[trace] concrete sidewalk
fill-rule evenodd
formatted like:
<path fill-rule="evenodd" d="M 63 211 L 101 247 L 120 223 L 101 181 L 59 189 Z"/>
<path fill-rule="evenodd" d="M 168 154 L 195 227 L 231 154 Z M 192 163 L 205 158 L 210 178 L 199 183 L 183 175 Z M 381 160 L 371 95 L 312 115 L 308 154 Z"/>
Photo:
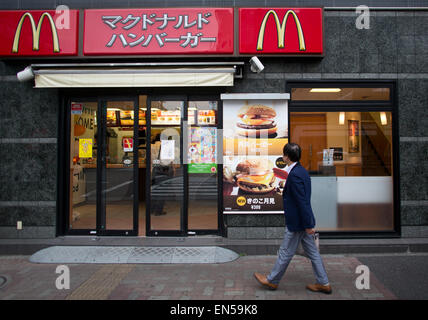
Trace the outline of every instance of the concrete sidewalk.
<path fill-rule="evenodd" d="M 292 299 L 305 300 L 343 299 L 347 300 L 376 299 L 396 299 L 396 297 L 379 282 L 374 274 L 370 274 L 370 289 L 357 289 L 355 283 L 358 276 L 355 269 L 362 264 L 357 257 L 341 255 L 323 255 L 325 266 L 334 292 L 330 295 L 311 292 L 305 289 L 305 285 L 313 282 L 314 278 L 310 261 L 300 256 L 294 257 L 277 291 L 267 290 L 258 284 L 253 277 L 254 271 L 269 273 L 277 256 L 260 255 L 242 256 L 231 262 L 219 264 L 67 264 L 70 274 L 70 289 L 57 289 L 56 285 L 63 273 L 56 273 L 57 264 L 36 264 L 29 262 L 29 256 L 13 256 L 0 256 L 0 293 L 0 300 L 31 299 L 54 300 L 93 300 L 97 299 L 124 300 L 282 300 Z"/>

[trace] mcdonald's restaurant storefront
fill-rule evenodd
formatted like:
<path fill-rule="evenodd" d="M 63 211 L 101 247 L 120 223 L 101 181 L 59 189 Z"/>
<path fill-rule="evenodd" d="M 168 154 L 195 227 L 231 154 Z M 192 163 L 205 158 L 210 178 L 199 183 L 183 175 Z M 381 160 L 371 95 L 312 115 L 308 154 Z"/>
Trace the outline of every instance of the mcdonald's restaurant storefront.
<path fill-rule="evenodd" d="M 400 55 L 386 55 L 392 42 L 396 45 L 403 28 L 395 28 L 395 37 L 375 47 L 373 40 L 388 37 L 387 30 L 398 20 L 399 14 L 377 14 L 371 22 L 371 29 L 358 29 L 355 24 L 356 11 L 330 8 L 146 8 L 43 10 L 0 10 L 1 40 L 1 149 L 0 238 L 53 238 L 64 235 L 131 236 L 183 236 L 214 235 L 235 239 L 280 239 L 284 229 L 282 194 L 287 175 L 282 157 L 283 146 L 290 141 L 302 146 L 301 164 L 310 172 L 312 184 L 312 205 L 321 237 L 394 237 L 426 232 L 426 172 L 411 165 L 422 161 L 425 129 L 423 111 L 417 106 L 425 102 L 428 79 Z M 399 149 L 406 150 L 406 158 L 400 162 Z"/>

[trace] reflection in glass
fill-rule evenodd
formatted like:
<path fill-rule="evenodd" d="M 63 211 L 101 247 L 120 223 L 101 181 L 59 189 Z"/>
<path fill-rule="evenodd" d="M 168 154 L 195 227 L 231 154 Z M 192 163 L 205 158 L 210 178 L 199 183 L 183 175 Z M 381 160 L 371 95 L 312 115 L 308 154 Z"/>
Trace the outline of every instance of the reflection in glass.
<path fill-rule="evenodd" d="M 180 125 L 183 109 L 183 101 L 151 101 L 151 108 L 151 152 L 150 167 L 151 169 L 150 204 L 151 221 L 150 226 L 152 230 L 181 230 L 181 219 L 182 205 L 184 194 L 184 186 L 183 167 L 181 162 L 180 137 Z"/>
<path fill-rule="evenodd" d="M 312 204 L 317 223 L 317 227 L 321 230 L 338 231 L 389 231 L 393 229 L 393 181 L 392 148 L 392 116 L 390 112 L 343 112 L 345 121 L 340 121 L 342 112 L 291 112 L 290 119 L 291 135 L 290 140 L 299 144 L 302 149 L 301 164 L 310 171 L 312 182 Z"/>

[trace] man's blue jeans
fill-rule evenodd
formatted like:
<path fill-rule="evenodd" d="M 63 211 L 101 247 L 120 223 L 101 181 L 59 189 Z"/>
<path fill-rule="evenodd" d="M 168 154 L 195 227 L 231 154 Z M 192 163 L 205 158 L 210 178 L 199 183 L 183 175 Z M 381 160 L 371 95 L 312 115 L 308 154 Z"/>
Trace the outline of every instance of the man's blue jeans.
<path fill-rule="evenodd" d="M 274 284 L 278 284 L 283 276 L 297 249 L 299 243 L 302 241 L 302 245 L 305 252 L 311 261 L 313 269 L 316 279 L 316 283 L 323 285 L 326 285 L 329 281 L 320 255 L 315 244 L 314 236 L 308 234 L 304 231 L 296 232 L 290 232 L 286 227 L 284 238 L 279 250 L 278 258 L 271 272 L 267 277 L 268 281 Z"/>

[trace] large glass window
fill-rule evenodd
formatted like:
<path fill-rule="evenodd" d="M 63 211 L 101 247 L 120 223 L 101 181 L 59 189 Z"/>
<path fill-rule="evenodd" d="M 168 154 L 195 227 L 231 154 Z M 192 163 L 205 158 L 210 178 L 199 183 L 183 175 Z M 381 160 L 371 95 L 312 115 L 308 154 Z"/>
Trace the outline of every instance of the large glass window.
<path fill-rule="evenodd" d="M 386 81 L 342 81 L 319 81 L 317 82 L 290 82 L 286 85 L 291 94 L 290 109 L 290 141 L 297 143 L 302 147 L 301 163 L 310 173 L 312 184 L 312 205 L 317 224 L 319 231 L 346 232 L 395 232 L 396 222 L 394 212 L 397 193 L 394 182 L 394 169 L 396 153 L 393 135 L 396 125 L 394 113 L 394 83 Z"/>
<path fill-rule="evenodd" d="M 301 164 L 310 172 L 312 183 L 312 204 L 317 223 L 317 228 L 321 231 L 392 231 L 394 227 L 393 220 L 393 165 L 392 116 L 391 112 L 353 112 L 340 111 L 336 112 L 290 112 L 290 141 L 297 143 L 302 147 L 302 153 Z"/>

